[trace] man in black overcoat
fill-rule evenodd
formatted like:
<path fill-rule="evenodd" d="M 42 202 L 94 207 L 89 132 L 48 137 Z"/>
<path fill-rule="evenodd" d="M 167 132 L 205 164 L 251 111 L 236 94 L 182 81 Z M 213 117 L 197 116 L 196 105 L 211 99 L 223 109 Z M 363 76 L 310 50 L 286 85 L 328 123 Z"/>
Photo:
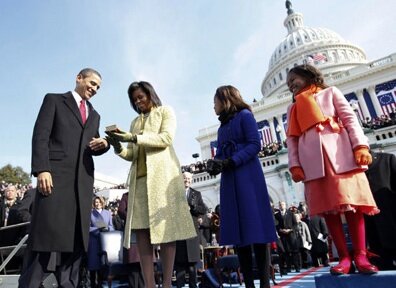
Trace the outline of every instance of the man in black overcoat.
<path fill-rule="evenodd" d="M 188 271 L 189 275 L 189 288 L 197 288 L 197 271 L 196 264 L 200 259 L 200 243 L 199 236 L 193 238 L 185 240 L 176 241 L 175 269 L 176 271 L 176 284 L 177 288 L 185 286 L 185 272 Z M 207 207 L 204 203 L 200 192 L 190 187 L 192 180 L 192 174 L 188 172 L 184 172 L 183 175 L 186 192 L 187 201 L 190 207 L 190 212 L 192 216 L 195 227 L 198 236 L 199 231 L 198 217 L 203 216 L 207 211 Z"/>
<path fill-rule="evenodd" d="M 327 240 L 328 234 L 328 230 L 324 218 L 320 216 L 316 215 L 310 218 L 309 227 L 311 235 L 312 240 L 312 244 L 311 255 L 314 268 L 315 267 L 319 267 L 319 259 L 321 259 L 321 263 L 325 266 L 329 266 L 328 251 L 328 244 Z"/>
<path fill-rule="evenodd" d="M 37 179 L 37 190 L 31 223 L 31 227 L 24 267 L 19 282 L 19 287 L 38 288 L 40 284 L 49 274 L 54 273 L 60 287 L 78 287 L 78 274 L 81 258 L 88 245 L 91 206 L 93 194 L 94 172 L 93 156 L 100 155 L 106 152 L 109 148 L 107 141 L 99 136 L 99 128 L 100 116 L 89 101 L 97 92 L 101 84 L 101 75 L 90 67 L 80 71 L 76 78 L 76 86 L 74 91 L 61 94 L 47 94 L 44 99 L 34 127 L 32 142 L 32 173 Z"/>
<path fill-rule="evenodd" d="M 276 211 L 274 215 L 275 219 L 278 224 L 276 226 L 277 231 L 285 251 L 285 259 L 282 258 L 282 262 L 284 259 L 287 263 L 280 263 L 280 269 L 282 269 L 282 274 L 287 274 L 287 272 L 291 272 L 291 267 L 293 263 L 295 267 L 298 266 L 298 257 L 296 243 L 296 233 L 295 233 L 297 222 L 294 214 L 291 209 L 287 209 L 285 201 L 279 201 L 279 210 Z"/>
<path fill-rule="evenodd" d="M 396 270 L 396 246 L 395 248 L 396 239 L 396 156 L 389 153 L 378 153 L 372 152 L 372 163 L 366 173 L 372 193 L 377 205 L 381 212 L 373 216 L 365 217 L 366 231 L 367 241 L 371 251 L 380 256 L 379 260 L 375 258 L 372 259 L 381 270 Z"/>

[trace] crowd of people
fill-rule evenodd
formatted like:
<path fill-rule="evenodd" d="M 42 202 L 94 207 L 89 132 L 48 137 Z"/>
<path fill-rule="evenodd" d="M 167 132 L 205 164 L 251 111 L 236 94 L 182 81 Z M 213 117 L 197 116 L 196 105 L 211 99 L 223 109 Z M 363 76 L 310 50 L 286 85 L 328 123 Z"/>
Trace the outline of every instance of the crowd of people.
<path fill-rule="evenodd" d="M 5 194 L 5 190 L 10 186 L 14 186 L 16 190 L 16 196 L 19 200 L 23 198 L 26 191 L 32 188 L 34 186 L 31 184 L 27 184 L 13 183 L 9 183 L 5 181 L 2 181 L 0 185 L 0 199 L 2 199 L 3 198 Z"/>
<path fill-rule="evenodd" d="M 194 174 L 202 173 L 207 171 L 207 159 L 206 159 L 201 162 L 202 161 L 198 161 L 195 163 L 193 163 L 186 165 L 181 166 L 182 173 L 183 172 L 188 172 Z"/>
<path fill-rule="evenodd" d="M 276 141 L 271 143 L 263 145 L 258 153 L 258 157 L 260 158 L 267 157 L 273 155 L 274 155 L 280 151 L 284 148 L 286 144 Z M 207 172 L 207 161 L 210 159 L 205 159 L 205 160 L 181 166 L 181 170 L 184 172 L 188 172 L 193 174 L 204 173 L 202 172 Z"/>
<path fill-rule="evenodd" d="M 12 246 L 18 244 L 28 233 L 29 226 L 28 225 L 31 219 L 31 214 L 35 190 L 29 185 L 25 185 L 2 182 L 0 197 L 0 247 Z M 9 270 L 20 271 L 22 267 L 22 258 L 21 254 L 17 254 L 17 256 L 11 259 L 6 268 Z M 0 251 L 3 260 L 8 254 L 7 250 Z"/>
<path fill-rule="evenodd" d="M 124 183 L 122 184 L 120 184 L 108 187 L 98 187 L 94 186 L 93 192 L 96 193 L 104 189 L 127 189 L 127 185 Z"/>
<path fill-rule="evenodd" d="M 278 141 L 276 141 L 271 143 L 263 145 L 258 155 L 260 158 L 269 156 L 274 155 L 280 151 L 282 150 L 285 145 L 285 143 L 282 143 Z"/>
<path fill-rule="evenodd" d="M 32 185 L 26 185 L 10 183 L 3 181 L 1 185 L 0 196 L 0 228 L 2 227 L 30 221 L 30 214 L 32 198 L 32 194 L 34 193 L 34 189 L 32 189 Z M 12 245 L 16 241 L 23 237 L 27 229 L 18 229 L 14 230 L 4 231 L 0 234 L 0 246 Z"/>
<path fill-rule="evenodd" d="M 396 124 L 396 111 L 394 110 L 393 112 L 388 115 L 384 114 L 379 117 L 375 117 L 373 118 L 367 117 L 363 120 L 361 124 L 362 124 L 363 128 L 375 129 L 379 129 L 391 126 Z"/>
<path fill-rule="evenodd" d="M 277 231 L 278 239 L 273 247 L 274 251 L 279 255 L 279 266 L 281 275 L 285 275 L 293 269 L 299 273 L 301 268 L 318 267 L 320 265 L 329 266 L 329 258 L 328 254 L 329 250 L 328 233 L 327 227 L 323 218 L 319 216 L 309 217 L 308 212 L 308 207 L 304 202 L 300 202 L 298 206 L 293 205 L 287 206 L 285 201 L 280 201 L 278 207 L 273 208 Z"/>

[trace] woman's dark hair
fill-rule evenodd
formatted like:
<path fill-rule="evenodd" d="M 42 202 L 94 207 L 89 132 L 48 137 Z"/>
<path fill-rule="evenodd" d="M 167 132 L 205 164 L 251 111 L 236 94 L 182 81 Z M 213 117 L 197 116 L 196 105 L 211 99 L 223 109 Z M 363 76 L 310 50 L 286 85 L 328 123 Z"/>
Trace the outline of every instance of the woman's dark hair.
<path fill-rule="evenodd" d="M 323 75 L 320 70 L 313 66 L 308 64 L 302 64 L 304 65 L 299 65 L 292 68 L 288 73 L 288 74 L 293 73 L 307 80 L 308 84 L 313 84 L 323 89 L 327 88 L 328 86 L 329 85 L 325 84 Z"/>
<path fill-rule="evenodd" d="M 141 112 L 136 106 L 133 100 L 133 93 L 138 89 L 142 89 L 142 90 L 149 98 L 153 105 L 153 106 L 157 107 L 162 106 L 162 103 L 158 96 L 153 87 L 149 82 L 144 81 L 140 81 L 138 82 L 134 82 L 129 86 L 128 91 L 129 100 L 132 107 L 137 113 Z"/>
<path fill-rule="evenodd" d="M 228 113 L 232 113 L 240 111 L 244 109 L 247 109 L 252 112 L 252 110 L 250 106 L 246 103 L 244 101 L 238 89 L 230 85 L 224 85 L 226 86 L 221 86 L 217 88 L 215 95 L 215 99 L 216 98 L 222 103 L 224 107 L 224 111 L 228 114 Z"/>

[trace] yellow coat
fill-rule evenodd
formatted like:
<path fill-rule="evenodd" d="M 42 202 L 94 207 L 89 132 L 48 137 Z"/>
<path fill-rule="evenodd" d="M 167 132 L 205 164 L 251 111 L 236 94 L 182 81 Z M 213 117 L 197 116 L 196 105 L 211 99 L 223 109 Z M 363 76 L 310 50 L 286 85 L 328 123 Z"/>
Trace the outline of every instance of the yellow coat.
<path fill-rule="evenodd" d="M 179 161 L 172 145 L 176 129 L 176 120 L 174 112 L 170 107 L 160 106 L 151 110 L 150 114 L 146 120 L 143 131 L 141 131 L 142 114 L 133 120 L 130 127 L 130 131 L 133 135 L 137 135 L 137 143 L 128 143 L 127 148 L 123 148 L 118 155 L 124 159 L 132 162 L 129 177 L 129 189 L 127 218 L 125 224 L 125 231 L 131 231 L 131 226 L 133 211 L 132 211 L 135 195 L 138 149 L 140 145 L 145 147 L 147 171 L 147 187 L 150 230 L 151 244 L 165 243 L 195 237 L 196 233 L 185 195 L 185 191 Z M 129 249 L 130 241 L 130 233 L 126 232 L 124 239 L 124 246 Z"/>

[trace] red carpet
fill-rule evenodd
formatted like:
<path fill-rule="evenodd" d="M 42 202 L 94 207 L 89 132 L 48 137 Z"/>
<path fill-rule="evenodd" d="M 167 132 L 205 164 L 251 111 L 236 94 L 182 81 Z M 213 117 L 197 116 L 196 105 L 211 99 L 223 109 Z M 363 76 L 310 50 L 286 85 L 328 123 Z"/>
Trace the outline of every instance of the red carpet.
<path fill-rule="evenodd" d="M 301 273 L 289 279 L 283 281 L 272 287 L 278 287 L 287 286 L 296 281 L 318 270 L 324 267 L 313 267 L 308 270 Z M 279 278 L 275 279 L 278 281 L 279 281 Z"/>

